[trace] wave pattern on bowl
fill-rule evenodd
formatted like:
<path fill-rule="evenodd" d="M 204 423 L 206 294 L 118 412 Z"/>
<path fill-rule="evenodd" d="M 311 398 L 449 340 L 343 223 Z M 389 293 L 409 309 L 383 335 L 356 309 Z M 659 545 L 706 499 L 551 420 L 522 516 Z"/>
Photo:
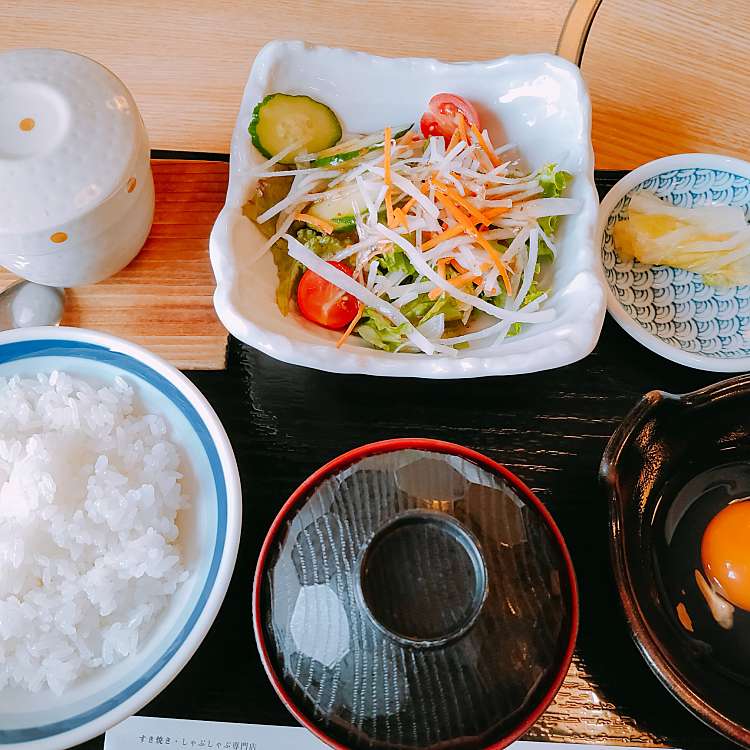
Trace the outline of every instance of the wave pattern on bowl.
<path fill-rule="evenodd" d="M 623 261 L 617 256 L 612 232 L 616 222 L 626 216 L 631 195 L 640 190 L 648 191 L 673 204 L 687 208 L 714 203 L 741 206 L 750 217 L 750 179 L 724 170 L 701 168 L 683 168 L 668 171 L 644 180 L 617 203 L 607 220 L 602 243 L 602 257 L 606 278 L 615 296 L 626 311 L 642 328 L 663 341 L 684 351 L 716 358 L 736 358 L 750 356 L 750 285 L 720 288 L 705 285 L 700 274 L 665 266 L 653 266 L 633 260 Z"/>

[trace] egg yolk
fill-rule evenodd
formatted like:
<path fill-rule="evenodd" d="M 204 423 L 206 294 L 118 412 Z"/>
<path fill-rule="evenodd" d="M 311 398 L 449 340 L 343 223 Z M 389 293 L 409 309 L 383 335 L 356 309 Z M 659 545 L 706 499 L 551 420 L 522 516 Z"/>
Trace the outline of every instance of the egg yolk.
<path fill-rule="evenodd" d="M 750 611 L 750 500 L 730 504 L 718 513 L 707 526 L 702 539 L 701 552 L 702 564 L 708 580 L 719 594 L 732 604 L 742 609 Z"/>

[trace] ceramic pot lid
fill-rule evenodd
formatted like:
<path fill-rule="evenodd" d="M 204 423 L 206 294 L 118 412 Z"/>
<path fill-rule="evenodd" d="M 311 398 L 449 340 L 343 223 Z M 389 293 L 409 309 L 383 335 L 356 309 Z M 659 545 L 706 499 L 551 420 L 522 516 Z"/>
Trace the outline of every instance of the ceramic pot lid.
<path fill-rule="evenodd" d="M 405 440 L 375 444 L 342 457 L 307 481 L 285 506 L 266 540 L 256 576 L 256 633 L 266 668 L 279 694 L 299 720 L 335 748 L 481 748 L 502 746 L 524 732 L 552 699 L 569 666 L 577 623 L 577 596 L 573 571 L 563 540 L 541 503 L 508 471 L 472 451 L 437 441 Z"/>
<path fill-rule="evenodd" d="M 0 53 L 0 234 L 20 235 L 62 225 L 82 215 L 124 185 L 142 142 L 142 123 L 133 98 L 122 82 L 110 71 L 89 58 L 60 50 L 28 49 Z"/>

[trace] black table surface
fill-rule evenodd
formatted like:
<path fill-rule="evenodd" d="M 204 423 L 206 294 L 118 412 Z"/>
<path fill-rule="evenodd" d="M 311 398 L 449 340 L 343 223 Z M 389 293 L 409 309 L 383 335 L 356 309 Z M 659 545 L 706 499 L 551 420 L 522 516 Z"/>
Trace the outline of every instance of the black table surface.
<path fill-rule="evenodd" d="M 607 504 L 595 478 L 603 448 L 617 424 L 644 392 L 655 388 L 680 393 L 721 380 L 722 375 L 692 370 L 670 362 L 639 346 L 608 316 L 597 349 L 588 358 L 567 367 L 531 375 L 450 381 L 381 378 L 324 373 L 278 362 L 230 338 L 226 371 L 187 373 L 212 404 L 227 431 L 239 462 L 244 502 L 242 537 L 235 571 L 225 602 L 208 636 L 181 674 L 140 713 L 144 715 L 261 724 L 295 724 L 266 679 L 255 647 L 251 621 L 252 579 L 260 546 L 275 515 L 296 486 L 322 464 L 346 450 L 373 441 L 396 437 L 428 437 L 456 442 L 471 447 L 506 465 L 531 487 L 552 512 L 569 545 L 580 583 L 581 624 L 575 659 L 595 681 L 599 699 L 633 720 L 640 730 L 664 743 L 683 748 L 732 748 L 675 702 L 652 674 L 629 637 L 615 589 L 609 561 Z M 620 177 L 618 173 L 597 173 L 597 183 L 602 194 Z M 102 748 L 103 737 L 80 745 L 78 750 Z"/>

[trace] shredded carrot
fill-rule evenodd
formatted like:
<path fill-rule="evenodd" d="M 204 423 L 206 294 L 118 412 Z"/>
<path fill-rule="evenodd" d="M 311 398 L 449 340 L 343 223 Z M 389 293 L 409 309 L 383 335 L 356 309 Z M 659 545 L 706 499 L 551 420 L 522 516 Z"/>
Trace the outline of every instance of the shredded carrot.
<path fill-rule="evenodd" d="M 468 144 L 469 142 L 466 127 L 466 121 L 462 112 L 458 112 L 458 128 L 461 139 Z"/>
<path fill-rule="evenodd" d="M 389 217 L 387 220 L 387 224 L 389 228 L 394 228 L 400 224 L 399 220 L 396 213 L 399 209 L 393 209 L 388 213 L 388 206 L 386 206 L 386 210 Z"/>
<path fill-rule="evenodd" d="M 497 167 L 501 163 L 496 155 L 489 147 L 484 137 L 475 124 L 471 123 L 471 130 L 472 133 L 490 161 L 493 167 Z"/>
<path fill-rule="evenodd" d="M 326 234 L 332 234 L 335 228 L 332 224 L 324 220 L 306 213 L 299 212 L 294 215 L 294 218 L 315 227 Z"/>
<path fill-rule="evenodd" d="M 390 227 L 394 226 L 394 217 L 392 199 L 391 191 L 391 187 L 389 185 L 386 190 L 385 197 L 386 213 L 387 225 Z"/>
<path fill-rule="evenodd" d="M 467 216 L 446 196 L 440 193 L 439 192 L 436 196 L 438 200 L 457 222 L 463 227 L 466 232 L 475 237 L 476 237 L 478 233 L 475 225 L 468 216 Z"/>
<path fill-rule="evenodd" d="M 497 207 L 488 211 L 484 212 L 485 218 L 491 220 L 504 213 L 509 212 L 511 208 L 503 206 L 504 207 Z"/>
<path fill-rule="evenodd" d="M 454 269 L 458 271 L 460 273 L 465 273 L 468 271 L 454 258 L 450 258 L 450 262 Z"/>
<path fill-rule="evenodd" d="M 510 294 L 511 290 L 511 285 L 507 270 L 498 251 L 485 239 L 481 237 L 475 225 L 471 223 L 471 219 L 460 211 L 450 200 L 448 197 L 438 193 L 437 198 L 458 223 L 462 225 L 467 233 L 474 237 L 477 243 L 486 251 L 497 268 L 502 278 L 507 292 Z"/>
<path fill-rule="evenodd" d="M 440 287 L 436 286 L 428 292 L 428 299 L 432 301 L 436 300 L 444 290 Z"/>
<path fill-rule="evenodd" d="M 472 272 L 467 272 L 448 280 L 452 286 L 459 287 L 471 282 L 476 281 L 482 277 Z M 429 293 L 427 297 L 431 300 L 437 299 L 444 290 L 440 287 L 435 286 Z"/>
<path fill-rule="evenodd" d="M 509 208 L 505 207 L 500 207 L 484 212 L 484 216 L 485 220 L 484 225 L 488 228 L 498 216 L 510 210 Z"/>
<path fill-rule="evenodd" d="M 415 135 L 413 131 L 410 130 L 402 136 L 397 142 L 400 145 L 409 145 L 413 142 Z"/>
<path fill-rule="evenodd" d="M 460 135 L 458 129 L 455 129 L 448 144 L 446 149 L 446 153 L 448 153 L 456 146 L 460 139 Z"/>
<path fill-rule="evenodd" d="M 416 198 L 412 197 L 401 209 L 405 215 L 407 214 L 416 203 Z"/>
<path fill-rule="evenodd" d="M 468 271 L 449 280 L 449 284 L 450 283 L 455 286 L 461 286 L 467 283 L 481 278 L 481 276 L 471 271 Z"/>
<path fill-rule="evenodd" d="M 360 301 L 358 310 L 355 316 L 339 339 L 336 344 L 336 348 L 340 348 L 353 331 L 363 314 L 365 307 L 365 305 Z"/>
<path fill-rule="evenodd" d="M 384 133 L 384 181 L 387 186 L 391 186 L 391 141 L 392 131 L 390 126 L 385 128 Z"/>
<path fill-rule="evenodd" d="M 477 242 L 488 254 L 501 275 L 507 293 L 511 295 L 511 284 L 507 269 L 499 253 L 488 241 L 483 238 L 478 236 L 476 239 Z"/>
<path fill-rule="evenodd" d="M 436 246 L 441 242 L 457 236 L 465 231 L 464 226 L 457 224 L 440 233 L 436 234 L 429 240 L 422 244 L 421 249 L 424 252 Z"/>
<path fill-rule="evenodd" d="M 444 279 L 446 275 L 446 267 L 447 259 L 444 258 L 437 261 L 437 272 L 440 277 Z"/>
<path fill-rule="evenodd" d="M 438 189 L 452 199 L 453 202 L 464 208 L 477 222 L 483 223 L 487 224 L 487 217 L 477 208 L 464 198 L 453 188 L 443 183 L 433 179 L 432 181 Z"/>
<path fill-rule="evenodd" d="M 407 217 L 402 208 L 397 207 L 393 209 L 394 226 L 390 228 L 394 228 L 399 225 L 403 226 L 406 229 L 408 229 L 408 224 Z"/>

